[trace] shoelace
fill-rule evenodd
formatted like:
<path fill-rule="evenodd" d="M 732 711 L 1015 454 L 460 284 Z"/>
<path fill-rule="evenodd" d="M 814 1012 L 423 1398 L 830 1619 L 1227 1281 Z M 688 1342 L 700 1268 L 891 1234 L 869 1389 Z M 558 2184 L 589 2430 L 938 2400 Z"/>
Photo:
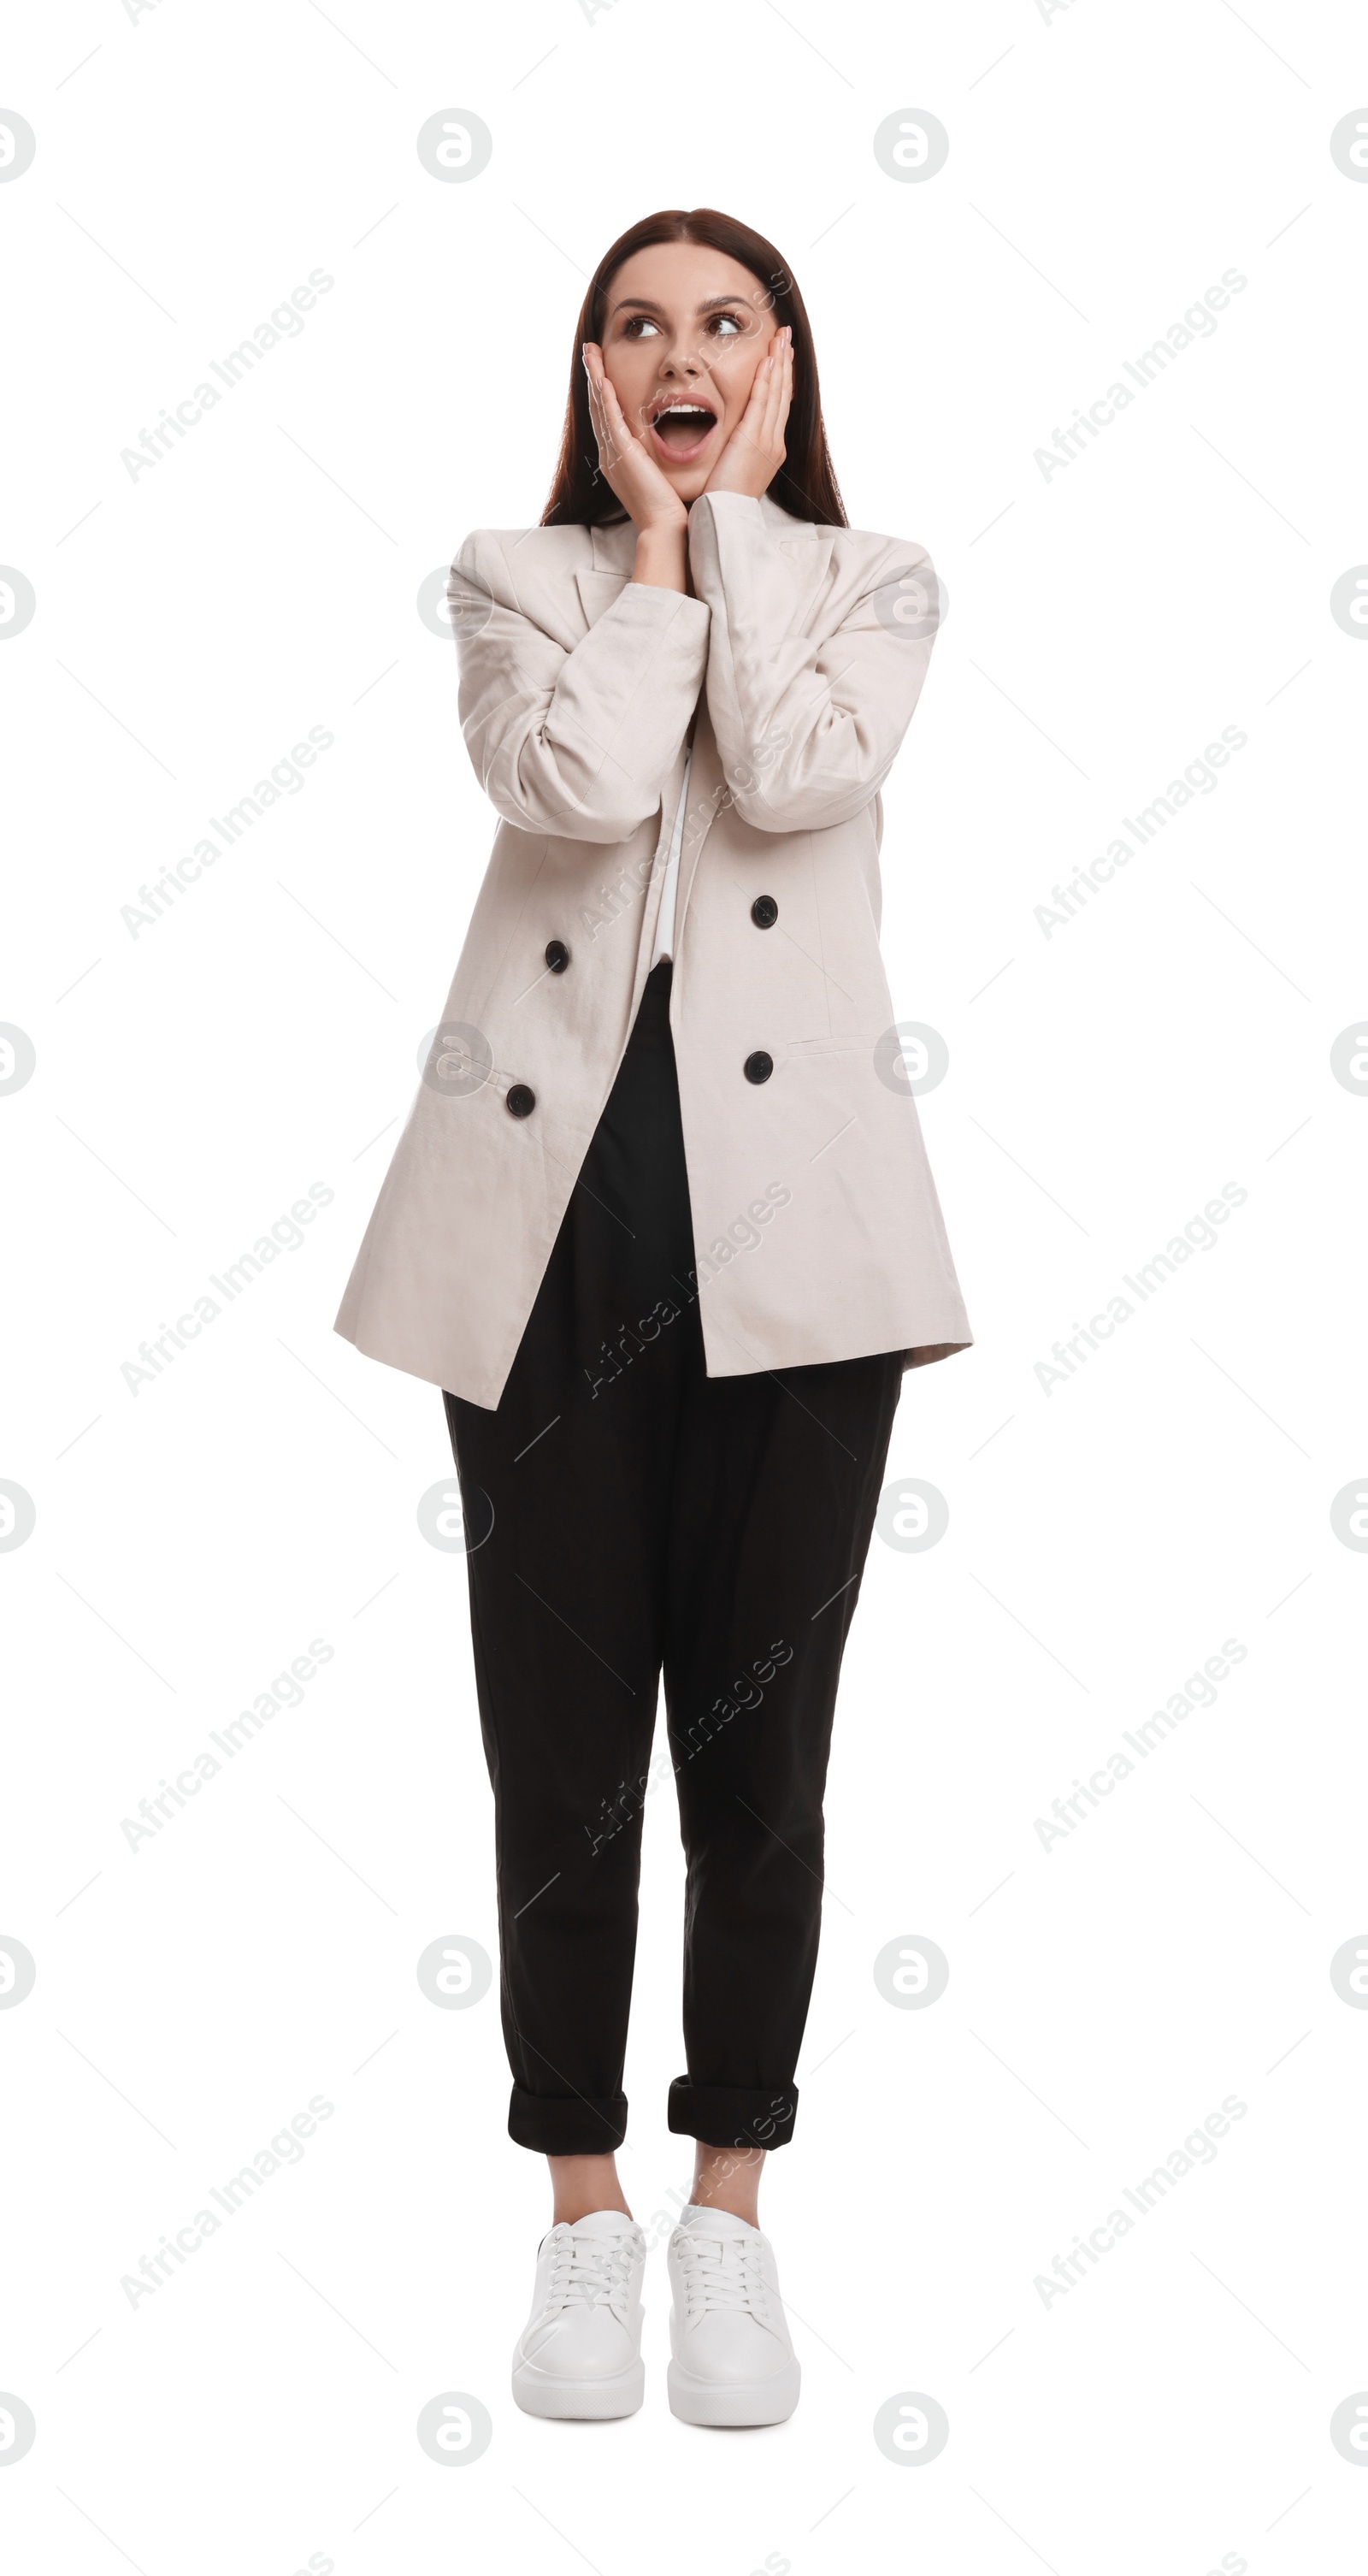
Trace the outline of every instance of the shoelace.
<path fill-rule="evenodd" d="M 750 2314 L 762 2323 L 767 2321 L 767 2303 L 759 2245 L 752 2239 L 708 2235 L 705 2231 L 689 2230 L 676 2240 L 684 2261 L 684 2284 L 690 2317 L 715 2308 Z"/>
<path fill-rule="evenodd" d="M 635 2231 L 608 2238 L 578 2238 L 571 2232 L 553 2243 L 551 2271 L 546 2294 L 545 2313 L 554 2316 L 578 2301 L 589 2306 L 607 2305 L 623 2321 L 637 2243 Z"/>

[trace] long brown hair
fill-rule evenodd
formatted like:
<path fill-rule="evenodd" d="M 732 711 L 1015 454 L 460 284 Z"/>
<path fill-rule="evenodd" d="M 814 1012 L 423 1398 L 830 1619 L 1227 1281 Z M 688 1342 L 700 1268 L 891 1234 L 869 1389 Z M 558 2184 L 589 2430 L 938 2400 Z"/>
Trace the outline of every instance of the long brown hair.
<path fill-rule="evenodd" d="M 848 524 L 826 441 L 812 335 L 803 301 L 789 269 L 772 244 L 738 220 L 709 208 L 660 211 L 633 224 L 606 252 L 591 281 L 575 330 L 567 408 L 559 457 L 541 525 L 597 525 L 625 514 L 600 470 L 581 349 L 586 340 L 601 345 L 608 290 L 616 271 L 639 250 L 664 243 L 686 242 L 716 249 L 749 270 L 764 290 L 763 302 L 777 328 L 787 324 L 792 330 L 795 390 L 785 427 L 786 458 L 768 488 L 769 496 L 797 519 L 844 527 Z"/>

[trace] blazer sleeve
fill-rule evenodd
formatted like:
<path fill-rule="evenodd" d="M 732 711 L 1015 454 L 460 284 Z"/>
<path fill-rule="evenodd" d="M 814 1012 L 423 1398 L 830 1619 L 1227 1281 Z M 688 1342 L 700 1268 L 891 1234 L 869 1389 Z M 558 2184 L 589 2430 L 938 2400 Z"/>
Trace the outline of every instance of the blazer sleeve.
<path fill-rule="evenodd" d="M 697 499 L 690 510 L 689 558 L 695 587 L 712 612 L 706 698 L 725 776 L 742 819 L 758 829 L 783 834 L 838 824 L 862 812 L 882 787 L 915 708 L 929 663 L 938 603 L 935 572 L 924 547 L 889 539 L 875 552 L 837 628 L 817 642 L 794 630 L 806 546 L 786 550 L 753 497 L 722 492 Z"/>
<path fill-rule="evenodd" d="M 707 605 L 680 592 L 631 582 L 569 650 L 522 608 L 509 556 L 498 534 L 479 530 L 465 540 L 452 567 L 447 594 L 460 662 L 459 708 L 464 739 L 480 783 L 500 814 L 516 827 L 554 837 L 610 844 L 624 840 L 655 812 L 704 683 L 710 615 Z"/>

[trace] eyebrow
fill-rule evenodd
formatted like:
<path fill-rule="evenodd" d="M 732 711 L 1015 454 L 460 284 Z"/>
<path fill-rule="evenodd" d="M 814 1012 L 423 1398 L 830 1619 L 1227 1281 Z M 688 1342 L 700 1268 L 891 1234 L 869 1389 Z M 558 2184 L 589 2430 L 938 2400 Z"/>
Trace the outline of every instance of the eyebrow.
<path fill-rule="evenodd" d="M 706 299 L 695 307 L 695 312 L 700 315 L 722 308 L 748 302 L 748 297 L 743 293 L 721 295 Z M 610 320 L 617 311 L 629 308 L 639 309 L 663 315 L 665 309 L 652 299 L 630 298 L 621 299 L 610 311 Z"/>

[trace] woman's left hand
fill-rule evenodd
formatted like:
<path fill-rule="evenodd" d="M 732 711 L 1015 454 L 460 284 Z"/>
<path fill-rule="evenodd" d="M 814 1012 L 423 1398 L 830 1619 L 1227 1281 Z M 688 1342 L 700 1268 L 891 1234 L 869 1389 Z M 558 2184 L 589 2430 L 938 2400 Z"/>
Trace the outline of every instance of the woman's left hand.
<path fill-rule="evenodd" d="M 704 492 L 731 491 L 761 497 L 786 459 L 784 430 L 793 390 L 792 330 L 786 325 L 773 336 L 768 352 L 757 368 L 746 410 L 725 443 L 703 487 Z"/>

